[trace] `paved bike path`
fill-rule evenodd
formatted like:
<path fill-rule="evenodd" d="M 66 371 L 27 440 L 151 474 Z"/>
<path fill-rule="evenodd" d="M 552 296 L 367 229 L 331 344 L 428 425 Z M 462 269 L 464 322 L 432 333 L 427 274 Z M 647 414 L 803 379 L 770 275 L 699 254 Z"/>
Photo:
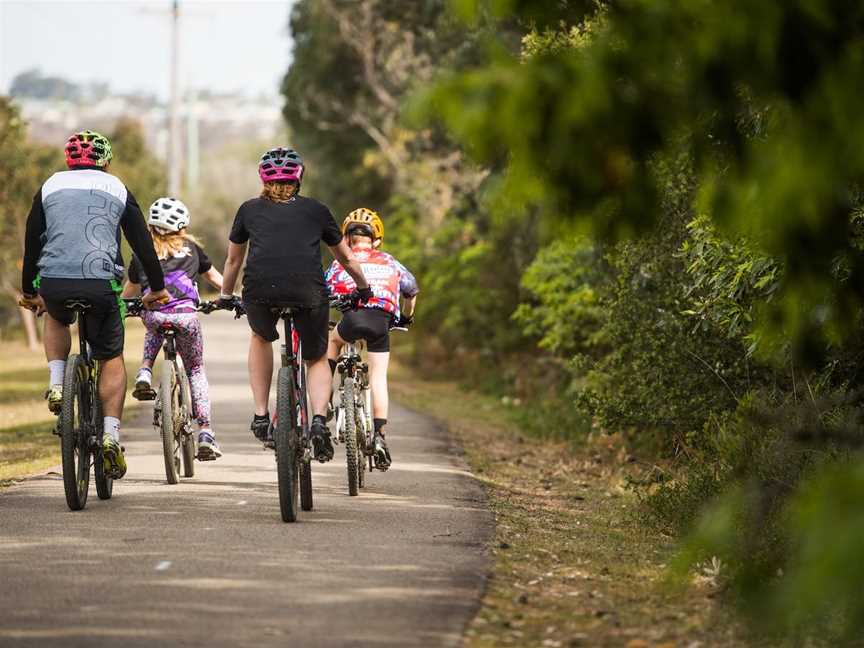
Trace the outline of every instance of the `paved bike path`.
<path fill-rule="evenodd" d="M 149 406 L 123 431 L 130 473 L 115 485 L 113 500 L 99 501 L 92 483 L 87 509 L 72 513 L 66 507 L 61 476 L 53 474 L 33 478 L 0 492 L 0 646 L 456 646 L 478 603 L 489 559 L 485 547 L 493 525 L 480 486 L 465 468 L 443 430 L 428 419 L 395 405 L 391 414 L 391 443 L 395 462 L 388 474 L 367 473 L 367 487 L 359 497 L 348 498 L 342 447 L 330 465 L 314 464 L 315 508 L 294 525 L 280 522 L 274 455 L 261 449 L 248 430 L 251 401 L 245 366 L 247 326 L 219 313 L 205 319 L 206 351 L 215 423 L 226 456 L 216 462 L 196 464 L 196 476 L 173 487 L 165 484 L 160 442 L 149 423 Z"/>

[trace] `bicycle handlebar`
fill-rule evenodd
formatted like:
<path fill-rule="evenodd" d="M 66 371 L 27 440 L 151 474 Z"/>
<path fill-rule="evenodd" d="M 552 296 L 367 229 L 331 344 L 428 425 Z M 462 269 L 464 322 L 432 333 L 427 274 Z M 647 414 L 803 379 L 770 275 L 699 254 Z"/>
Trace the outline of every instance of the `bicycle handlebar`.
<path fill-rule="evenodd" d="M 221 305 L 218 299 L 214 301 L 207 301 L 201 302 L 196 306 L 196 311 L 206 314 L 209 314 L 217 310 L 232 310 L 235 314 L 235 320 L 245 314 L 245 310 L 239 300 L 228 306 Z M 140 316 L 146 309 L 141 298 L 122 298 L 127 307 L 127 315 L 132 316 Z"/>

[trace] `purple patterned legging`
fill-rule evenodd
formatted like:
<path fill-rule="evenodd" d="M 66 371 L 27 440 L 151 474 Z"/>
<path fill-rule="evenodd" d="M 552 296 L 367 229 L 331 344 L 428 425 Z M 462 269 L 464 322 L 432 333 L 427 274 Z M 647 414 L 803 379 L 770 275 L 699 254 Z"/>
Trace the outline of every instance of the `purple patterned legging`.
<path fill-rule="evenodd" d="M 209 428 L 211 424 L 210 415 L 209 387 L 204 367 L 203 346 L 203 338 L 200 323 L 196 313 L 164 313 L 156 311 L 145 311 L 141 316 L 147 330 L 145 335 L 143 356 L 145 365 L 152 366 L 163 344 L 163 336 L 158 328 L 164 323 L 170 322 L 176 330 L 175 338 L 177 351 L 181 357 L 189 379 L 195 417 L 201 428 Z"/>

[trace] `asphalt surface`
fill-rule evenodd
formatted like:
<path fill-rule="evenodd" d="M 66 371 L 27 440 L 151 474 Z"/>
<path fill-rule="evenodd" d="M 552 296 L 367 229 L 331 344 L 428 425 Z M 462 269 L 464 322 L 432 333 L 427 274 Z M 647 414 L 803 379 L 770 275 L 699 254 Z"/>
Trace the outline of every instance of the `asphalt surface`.
<path fill-rule="evenodd" d="M 0 646 L 456 646 L 477 607 L 489 561 L 485 548 L 493 526 L 479 483 L 471 476 L 444 431 L 430 420 L 398 406 L 392 407 L 389 439 L 395 461 L 388 473 L 367 473 L 367 488 L 357 497 L 348 497 L 343 448 L 329 465 L 314 464 L 315 509 L 291 525 L 280 521 L 274 456 L 253 439 L 247 425 L 252 409 L 245 364 L 248 327 L 221 313 L 205 320 L 206 356 L 216 431 L 225 454 L 219 461 L 196 464 L 196 476 L 175 486 L 166 484 L 159 436 L 150 425 L 150 406 L 126 423 L 122 434 L 130 472 L 115 485 L 113 500 L 99 501 L 92 483 L 86 510 L 73 513 L 66 508 L 61 477 L 57 472 L 35 477 L 0 492 Z"/>

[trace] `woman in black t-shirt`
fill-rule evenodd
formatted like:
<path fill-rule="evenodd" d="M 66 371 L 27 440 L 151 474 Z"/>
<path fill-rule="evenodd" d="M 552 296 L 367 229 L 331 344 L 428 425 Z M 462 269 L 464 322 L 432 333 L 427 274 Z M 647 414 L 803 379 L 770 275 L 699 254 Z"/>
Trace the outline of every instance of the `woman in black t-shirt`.
<path fill-rule="evenodd" d="M 279 336 L 276 326 L 279 318 L 271 308 L 291 306 L 299 308 L 294 320 L 302 345 L 303 360 L 307 363 L 307 378 L 312 411 L 311 438 L 316 458 L 325 462 L 333 457 L 333 449 L 325 417 L 332 379 L 326 357 L 328 338 L 329 307 L 320 251 L 321 242 L 325 243 L 356 282 L 359 296 L 364 302 L 373 296 L 359 265 L 354 258 L 330 210 L 322 203 L 299 194 L 304 165 L 299 155 L 291 149 L 277 148 L 264 153 L 259 164 L 259 175 L 264 185 L 260 195 L 240 205 L 231 229 L 221 298 L 226 301 L 234 299 L 232 293 L 248 247 L 243 279 L 243 300 L 252 333 L 249 352 L 249 373 L 255 408 L 251 429 L 257 439 L 267 441 L 269 422 L 269 396 L 273 367 L 272 344 Z"/>

